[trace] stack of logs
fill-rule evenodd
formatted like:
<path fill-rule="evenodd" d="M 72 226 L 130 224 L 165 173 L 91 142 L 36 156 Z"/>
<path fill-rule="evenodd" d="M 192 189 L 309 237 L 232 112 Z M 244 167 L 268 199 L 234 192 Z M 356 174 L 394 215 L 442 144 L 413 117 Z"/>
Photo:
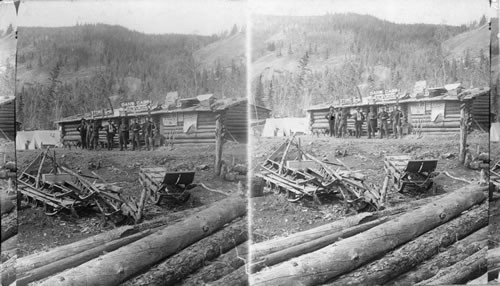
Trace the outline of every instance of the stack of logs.
<path fill-rule="evenodd" d="M 451 193 L 414 202 L 409 206 L 388 209 L 372 213 L 364 213 L 289 236 L 251 245 L 251 263 L 245 267 L 252 273 L 250 277 L 251 285 L 419 285 L 445 285 L 465 283 L 481 276 L 486 272 L 488 209 L 486 197 L 487 188 L 476 185 L 468 185 Z"/>
<path fill-rule="evenodd" d="M 37 285 L 120 285 L 172 285 L 182 280 L 192 280 L 191 285 L 199 285 L 199 281 L 207 282 L 220 279 L 244 263 L 247 236 L 246 201 L 239 197 L 230 197 L 206 207 L 186 211 L 174 222 L 163 218 L 131 226 L 120 227 L 77 242 L 44 252 L 22 257 L 17 260 L 17 270 L 8 269 L 17 273 L 17 286 L 26 285 L 37 280 Z"/>
<path fill-rule="evenodd" d="M 368 187 L 364 181 L 364 175 L 353 171 L 337 158 L 338 163 L 329 162 L 326 160 L 321 160 L 309 153 L 301 149 L 300 142 L 295 141 L 295 135 L 288 139 L 271 154 L 261 166 L 262 170 L 257 176 L 261 178 L 266 182 L 268 187 L 277 191 L 286 193 L 289 201 L 295 202 L 305 197 L 312 198 L 319 202 L 318 195 L 327 194 L 340 194 L 345 202 L 359 210 L 372 207 L 377 209 L 384 204 L 383 198 L 378 190 Z"/>
<path fill-rule="evenodd" d="M 1 281 L 1 285 L 8 285 L 14 281 L 15 277 L 3 271 L 8 268 L 13 268 L 16 262 L 17 240 L 17 219 L 16 196 L 15 194 L 10 194 L 3 189 L 0 192 L 0 199 L 1 207 L 0 205 L 1 215 L 1 263 L 0 267 Z"/>

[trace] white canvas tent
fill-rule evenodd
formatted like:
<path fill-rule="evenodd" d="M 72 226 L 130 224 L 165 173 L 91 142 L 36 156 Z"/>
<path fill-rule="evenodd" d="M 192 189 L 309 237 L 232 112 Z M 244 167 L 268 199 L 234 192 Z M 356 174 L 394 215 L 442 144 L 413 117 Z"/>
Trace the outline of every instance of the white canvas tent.
<path fill-rule="evenodd" d="M 305 134 L 310 134 L 308 126 L 309 120 L 305 117 L 303 118 L 271 118 L 267 119 L 262 132 L 262 137 L 271 137 L 278 136 L 276 137 L 286 136 L 290 136 L 292 132 L 294 133 L 299 132 Z"/>
<path fill-rule="evenodd" d="M 60 131 L 54 130 L 37 130 L 35 131 L 18 131 L 16 135 L 16 146 L 17 150 L 29 150 L 40 149 L 48 147 L 60 147 Z"/>
<path fill-rule="evenodd" d="M 491 124 L 490 131 L 490 142 L 500 142 L 500 122 L 494 122 Z"/>

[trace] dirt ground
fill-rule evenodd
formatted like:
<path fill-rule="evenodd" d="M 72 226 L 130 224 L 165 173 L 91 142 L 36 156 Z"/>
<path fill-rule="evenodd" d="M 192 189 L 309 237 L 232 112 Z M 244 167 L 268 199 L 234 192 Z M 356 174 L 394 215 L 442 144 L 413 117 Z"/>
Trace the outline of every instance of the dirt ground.
<path fill-rule="evenodd" d="M 407 154 L 416 159 L 439 159 L 436 172 L 447 171 L 450 175 L 472 181 L 479 181 L 480 171 L 468 169 L 461 165 L 458 160 L 459 144 L 459 134 L 447 136 L 428 136 L 418 137 L 410 135 L 401 140 L 391 139 L 383 139 L 351 138 L 343 139 L 324 137 L 300 136 L 301 145 L 304 150 L 321 159 L 326 158 L 331 162 L 335 162 L 337 157 L 353 170 L 359 171 L 366 176 L 365 183 L 380 189 L 385 176 L 383 159 L 385 155 Z M 291 203 L 286 200 L 285 195 L 265 191 L 264 196 L 255 198 L 251 201 L 251 208 L 253 241 L 257 242 L 288 235 L 296 232 L 305 230 L 355 214 L 354 210 L 347 208 L 340 200 L 335 198 L 318 204 L 311 200 L 303 199 L 296 203 Z M 441 173 L 433 179 L 437 187 L 434 191 L 419 193 L 398 193 L 393 191 L 387 194 L 386 208 L 426 197 L 453 191 L 467 183 L 452 179 Z M 254 148 L 252 154 L 252 169 L 255 173 L 259 173 L 259 165 L 286 139 L 277 137 L 273 138 L 253 138 Z M 474 132 L 468 136 L 469 149 L 474 153 L 479 149 L 480 152 L 489 152 L 489 134 Z"/>
<path fill-rule="evenodd" d="M 238 183 L 224 180 L 214 174 L 213 169 L 213 164 L 215 157 L 215 145 L 187 145 L 185 146 L 175 146 L 174 149 L 163 147 L 154 151 L 104 151 L 71 150 L 55 149 L 58 163 L 75 170 L 81 170 L 83 175 L 92 175 L 88 166 L 100 164 L 100 168 L 94 171 L 108 183 L 113 184 L 121 188 L 123 193 L 134 198 L 139 201 L 142 189 L 138 177 L 139 167 L 163 167 L 171 171 L 191 169 L 197 169 L 194 184 L 202 183 L 211 189 L 218 190 L 230 194 L 238 191 Z M 50 217 L 45 215 L 42 209 L 31 207 L 22 202 L 22 207 L 18 213 L 19 233 L 19 256 L 25 256 L 32 253 L 77 241 L 109 229 L 113 227 L 99 216 L 96 212 L 80 213 L 78 218 L 63 213 Z M 181 205 L 155 205 L 148 200 L 144 210 L 144 219 L 148 220 L 162 216 L 167 217 L 175 212 L 212 203 L 225 197 L 224 194 L 210 191 L 202 187 L 198 186 L 188 191 L 192 194 L 187 202 Z M 223 161 L 245 164 L 246 160 L 246 145 L 228 142 L 224 146 Z M 30 163 L 40 151 L 17 151 L 18 168 L 21 170 Z"/>

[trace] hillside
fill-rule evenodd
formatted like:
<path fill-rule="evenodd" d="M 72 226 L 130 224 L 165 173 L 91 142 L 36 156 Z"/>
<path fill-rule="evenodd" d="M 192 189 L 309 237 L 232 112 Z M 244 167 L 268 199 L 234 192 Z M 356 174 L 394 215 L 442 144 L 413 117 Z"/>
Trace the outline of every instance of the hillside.
<path fill-rule="evenodd" d="M 203 68 L 209 68 L 217 65 L 218 63 L 226 67 L 230 66 L 236 63 L 240 64 L 244 64 L 246 60 L 245 55 L 245 43 L 246 41 L 244 33 L 238 33 L 228 37 L 224 39 L 219 40 L 209 44 L 201 48 L 194 53 L 195 57 Z"/>
<path fill-rule="evenodd" d="M 52 128 L 52 120 L 109 106 L 108 97 L 116 108 L 120 102 L 147 99 L 162 103 L 167 92 L 178 90 L 180 97 L 190 97 L 203 93 L 213 93 L 219 97 L 240 97 L 245 90 L 244 61 L 240 61 L 236 52 L 230 55 L 225 55 L 215 48 L 210 48 L 233 39 L 215 36 L 181 35 L 177 34 L 159 35 L 151 35 L 129 30 L 123 27 L 99 24 L 57 28 L 20 27 L 19 32 L 18 55 L 18 94 L 20 101 L 18 108 L 18 120 L 23 122 L 25 128 Z M 234 62 L 230 69 L 217 63 L 221 61 Z M 38 111 L 45 108 L 52 111 L 43 113 Z"/>
<path fill-rule="evenodd" d="M 320 16 L 268 16 L 258 15 L 253 18 L 252 49 L 252 90 L 257 102 L 273 109 L 276 115 L 289 116 L 303 116 L 303 106 L 330 101 L 334 98 L 347 98 L 364 94 L 371 90 L 385 88 L 397 88 L 408 91 L 412 89 L 415 82 L 419 80 L 426 80 L 429 86 L 438 86 L 447 83 L 460 81 L 467 85 L 482 86 L 488 85 L 489 56 L 484 47 L 489 41 L 487 26 L 475 27 L 420 24 L 396 24 L 365 15 L 349 14 L 335 14 Z"/>
<path fill-rule="evenodd" d="M 0 30 L 0 97 L 9 96 L 14 95 L 15 75 L 15 63 L 16 41 L 14 32 L 2 34 Z"/>
<path fill-rule="evenodd" d="M 447 60 L 458 59 L 464 58 L 468 54 L 478 56 L 482 53 L 487 54 L 489 50 L 490 44 L 490 33 L 489 26 L 490 25 L 486 24 L 480 27 L 457 35 L 443 42 L 443 48 L 445 52 Z"/>

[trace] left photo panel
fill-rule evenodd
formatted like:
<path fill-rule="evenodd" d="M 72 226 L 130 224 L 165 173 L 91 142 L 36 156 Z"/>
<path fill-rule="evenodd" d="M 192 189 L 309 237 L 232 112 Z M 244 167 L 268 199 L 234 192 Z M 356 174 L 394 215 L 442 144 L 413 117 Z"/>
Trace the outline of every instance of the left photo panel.
<path fill-rule="evenodd" d="M 16 179 L 15 148 L 15 135 L 16 131 L 15 110 L 15 78 L 17 30 L 16 11 L 16 5 L 11 1 L 1 1 L 0 4 L 0 200 L 1 222 L 1 262 L 0 266 L 1 280 L 2 285 L 10 285 L 15 279 L 15 269 L 17 245 L 18 238 L 17 231 L 17 213 L 15 183 Z"/>
<path fill-rule="evenodd" d="M 222 0 L 156 1 L 95 1 L 25 1 L 19 6 L 16 81 L 11 84 L 16 91 L 16 120 L 19 124 L 15 144 L 17 157 L 18 229 L 15 281 L 19 285 L 201 285 L 207 284 L 234 285 L 232 281 L 239 280 L 245 283 L 247 279 L 243 266 L 247 255 L 247 115 L 250 108 L 246 95 L 246 2 Z M 1 69 L 8 79 L 9 64 Z M 2 258 L 3 262 L 3 213 L 2 209 Z M 9 163 L 9 154 L 0 158 Z M 7 139 L 5 145 L 15 148 Z"/>

